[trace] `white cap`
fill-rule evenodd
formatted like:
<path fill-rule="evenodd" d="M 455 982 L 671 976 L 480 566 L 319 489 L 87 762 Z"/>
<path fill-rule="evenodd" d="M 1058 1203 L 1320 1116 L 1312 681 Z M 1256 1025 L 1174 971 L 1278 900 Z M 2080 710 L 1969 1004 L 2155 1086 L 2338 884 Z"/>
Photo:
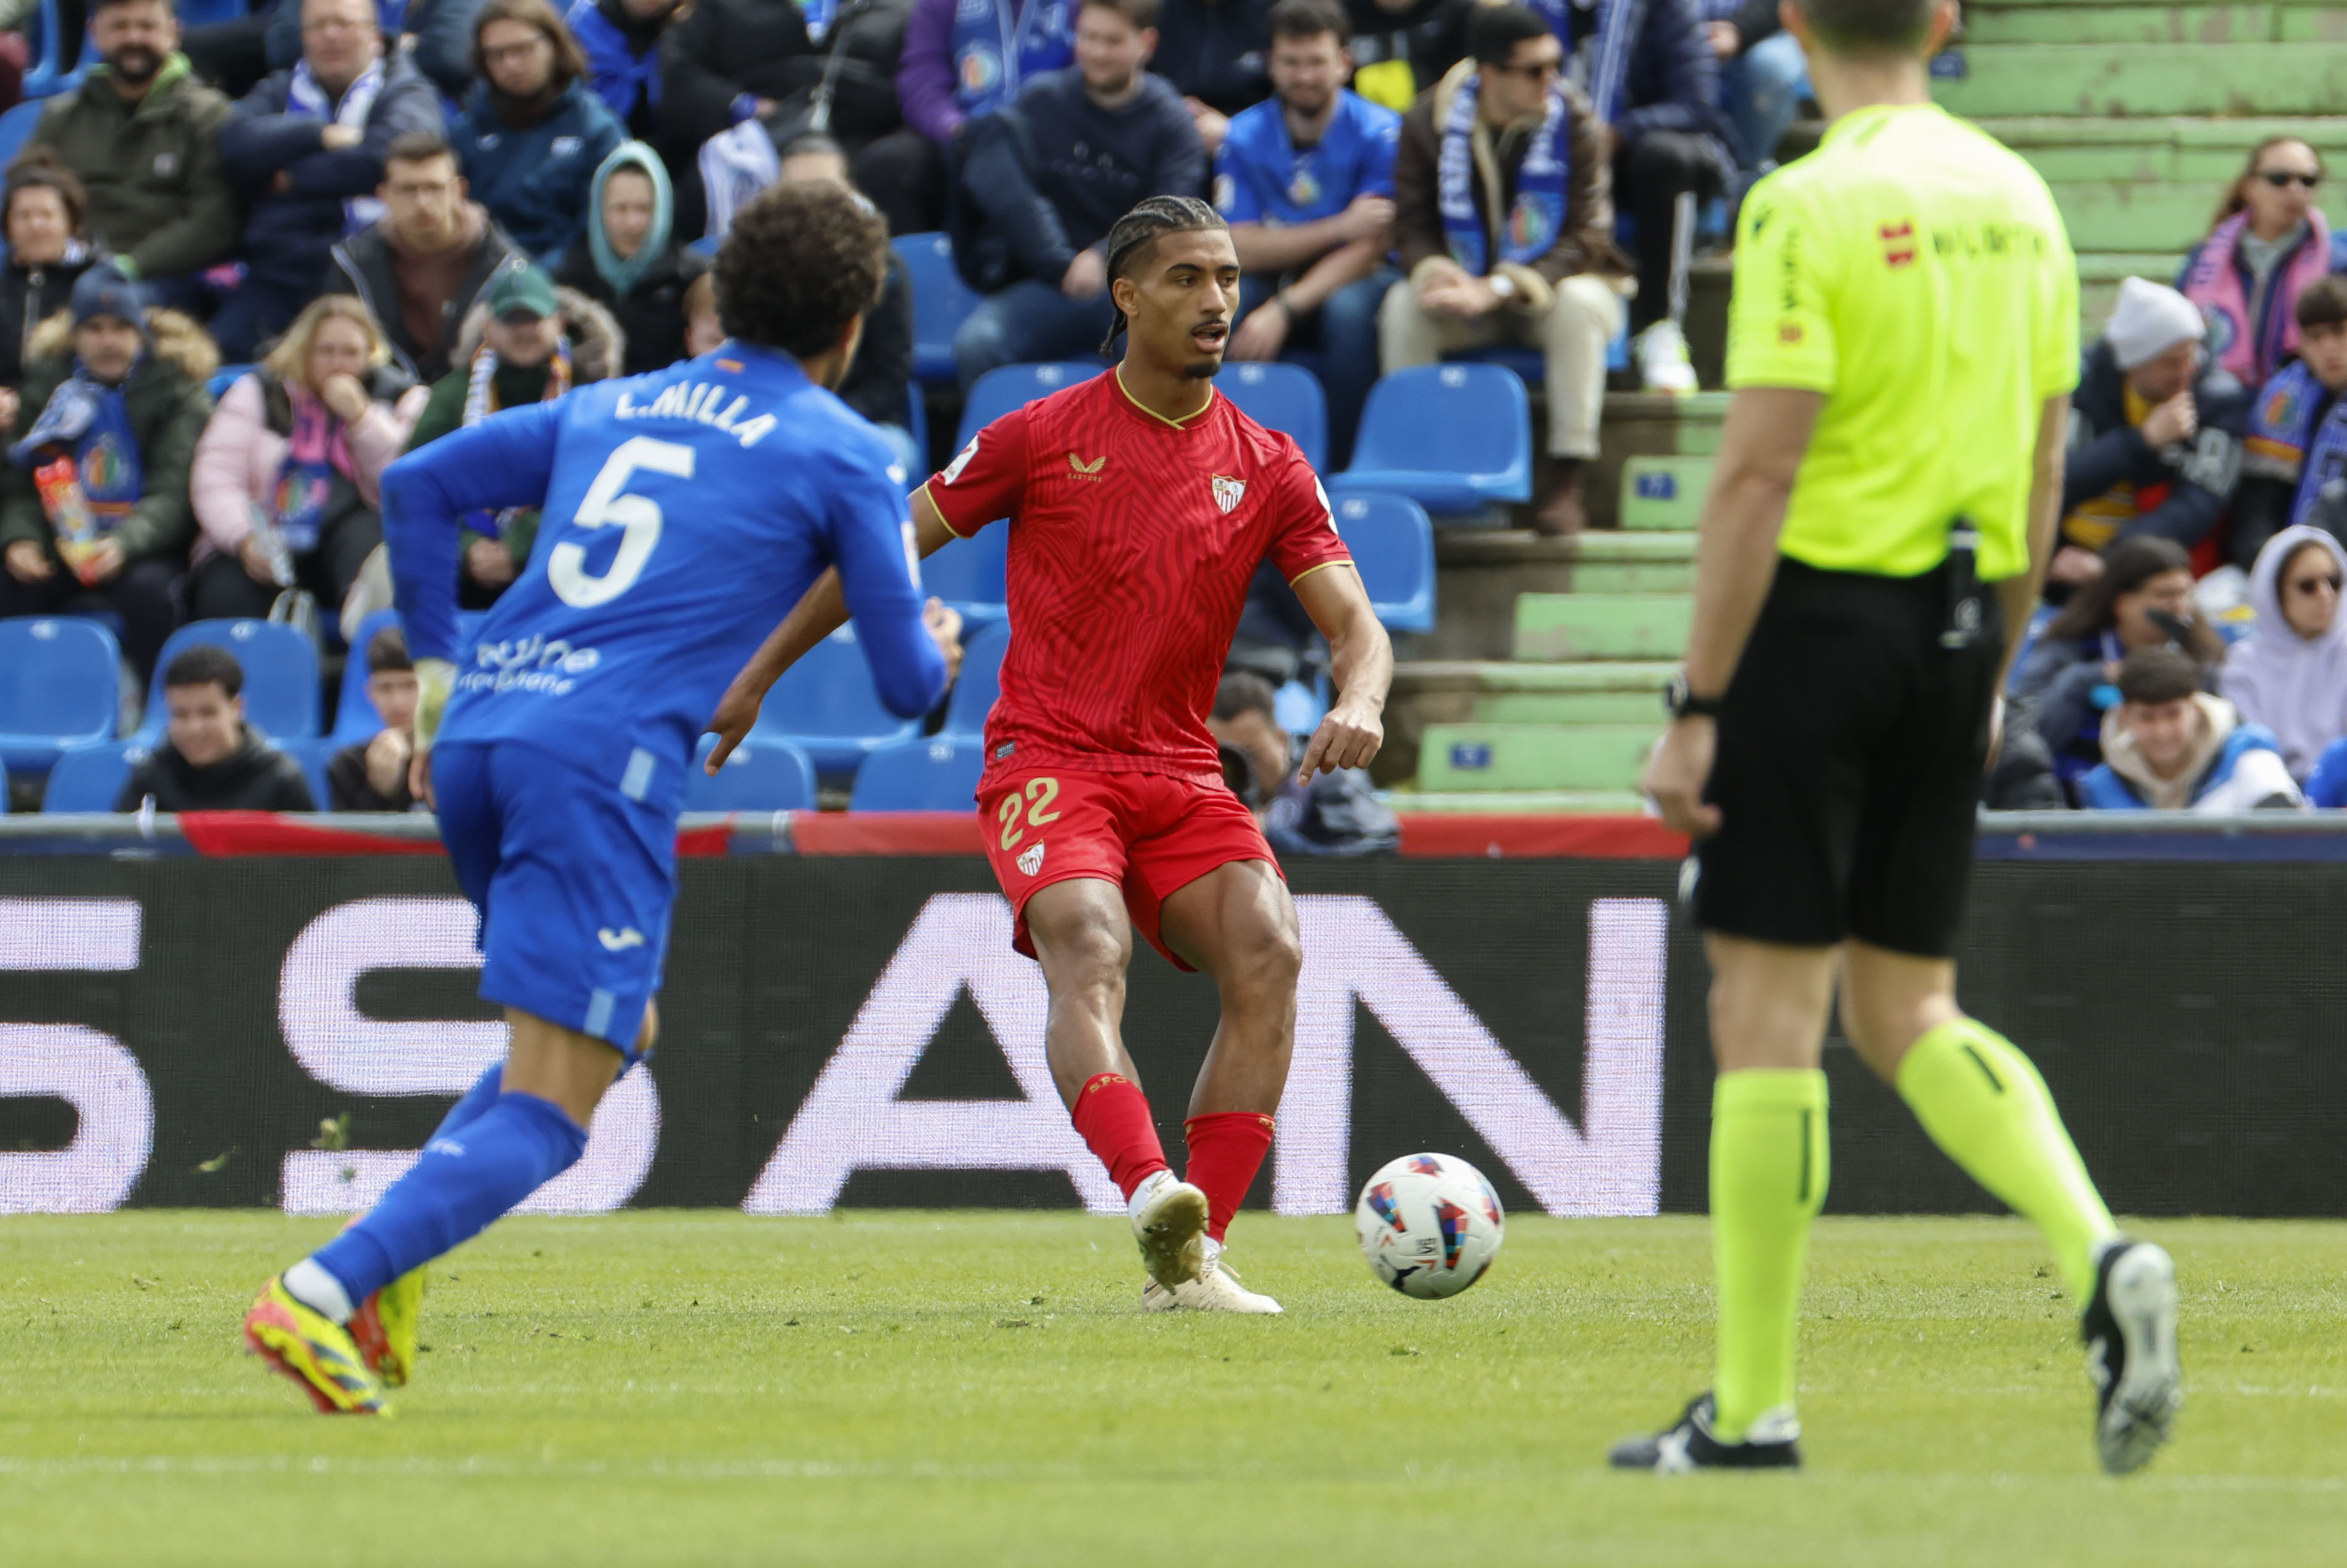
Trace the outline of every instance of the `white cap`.
<path fill-rule="evenodd" d="M 2127 277 L 2123 282 L 2106 333 L 2120 370 L 2132 370 L 2184 341 L 2201 341 L 2207 329 L 2199 309 L 2176 289 L 2137 277 Z"/>

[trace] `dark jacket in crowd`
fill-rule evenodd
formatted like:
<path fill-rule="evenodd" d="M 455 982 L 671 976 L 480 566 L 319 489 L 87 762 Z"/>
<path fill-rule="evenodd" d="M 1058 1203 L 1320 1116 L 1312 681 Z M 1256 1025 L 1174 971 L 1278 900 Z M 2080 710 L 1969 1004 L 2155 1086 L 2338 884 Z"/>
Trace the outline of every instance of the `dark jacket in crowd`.
<path fill-rule="evenodd" d="M 168 741 L 157 745 L 144 760 L 135 764 L 117 797 L 114 807 L 117 812 L 136 812 L 152 796 L 156 812 L 231 811 L 314 812 L 318 809 L 300 764 L 271 745 L 253 725 L 246 724 L 242 746 L 220 762 L 201 768 L 190 765 Z"/>
<path fill-rule="evenodd" d="M 521 127 L 501 119 L 488 82 L 477 83 L 448 134 L 473 199 L 483 204 L 516 245 L 548 266 L 556 265 L 584 233 L 592 175 L 627 136 L 584 78 L 570 83 L 544 117 Z"/>
<path fill-rule="evenodd" d="M 1620 0 L 1591 11 L 1573 8 L 1577 33 L 1601 16 L 1614 37 L 1597 36 L 1591 75 L 1592 95 L 1601 117 L 1608 113 L 1624 145 L 1654 131 L 1673 131 L 1704 136 L 1717 143 L 1727 167 L 1732 169 L 1733 131 L 1719 107 L 1718 64 L 1701 25 L 1705 15 L 1695 0 Z"/>
<path fill-rule="evenodd" d="M 887 261 L 887 281 L 879 303 L 866 316 L 861 346 L 837 394 L 850 407 L 874 424 L 909 425 L 908 394 L 912 361 L 913 312 L 909 277 L 893 251 Z"/>
<path fill-rule="evenodd" d="M 21 264 L 11 256 L 0 269 L 0 386 L 15 387 L 22 382 L 34 333 L 48 316 L 67 305 L 75 282 L 98 258 L 98 251 L 80 241 L 70 241 L 65 259 L 47 266 Z M 29 420 L 20 425 L 29 429 Z"/>
<path fill-rule="evenodd" d="M 326 122 L 289 110 L 292 70 L 277 71 L 235 105 L 220 138 L 222 164 L 248 206 L 241 251 L 252 279 L 287 291 L 312 289 L 324 274 L 332 248 L 348 228 L 348 200 L 372 196 L 384 179 L 384 152 L 395 138 L 410 131 L 442 129 L 436 90 L 399 52 L 386 57 L 382 88 L 370 108 L 360 146 L 330 151 L 321 143 Z M 272 187 L 279 172 L 286 174 L 291 188 L 282 193 Z"/>
<path fill-rule="evenodd" d="M 750 100 L 760 97 L 780 101 L 807 84 L 805 61 L 815 55 L 799 5 L 771 0 L 697 0 L 691 15 L 671 27 L 661 40 L 661 134 L 673 167 L 690 167 L 703 141 L 751 116 Z"/>
<path fill-rule="evenodd" d="M 1266 838 L 1278 854 L 1348 857 L 1397 852 L 1400 841 L 1399 819 L 1378 797 L 1368 773 L 1358 768 L 1317 774 L 1309 784 L 1297 786 L 1291 776 L 1284 780 L 1280 793 L 1266 804 L 1262 823 Z"/>
<path fill-rule="evenodd" d="M 156 346 L 138 360 L 124 384 L 125 408 L 142 466 L 143 494 L 110 534 L 131 562 L 152 557 L 177 559 L 182 566 L 198 533 L 190 499 L 190 478 L 195 448 L 212 410 L 206 383 L 219 366 L 218 351 L 199 325 L 176 311 L 149 311 L 149 329 Z M 35 333 L 20 390 L 19 431 L 29 430 L 74 367 L 70 321 L 59 315 Z M 0 549 L 21 538 L 54 548 L 54 533 L 29 469 L 0 460 Z"/>
<path fill-rule="evenodd" d="M 672 10 L 643 20 L 630 15 L 620 0 L 574 0 L 564 19 L 587 56 L 590 87 L 599 98 L 635 139 L 655 141 L 661 100 L 659 41 L 676 17 Z"/>
<path fill-rule="evenodd" d="M 1266 67 L 1270 39 L 1266 22 L 1271 0 L 1165 0 L 1157 26 L 1161 37 L 1148 67 L 1169 80 L 1182 95 L 1197 98 L 1225 116 L 1234 115 L 1272 96 Z"/>
<path fill-rule="evenodd" d="M 48 100 L 28 142 L 51 148 L 87 189 L 86 231 L 91 239 L 128 261 L 142 279 L 184 273 L 210 266 L 234 252 L 240 230 L 236 199 L 220 161 L 218 136 L 231 108 L 227 98 L 192 77 L 185 56 L 171 55 L 139 103 L 131 105 L 114 90 L 106 67 L 94 67 L 77 89 Z"/>
<path fill-rule="evenodd" d="M 368 776 L 367 759 L 371 741 L 357 743 L 336 751 L 328 761 L 326 772 L 330 810 L 339 812 L 371 812 L 401 813 L 409 811 L 414 804 L 404 771 L 394 792 L 388 794 L 375 791 Z"/>
<path fill-rule="evenodd" d="M 1375 0 L 1346 0 L 1353 35 L 1351 52 L 1357 65 L 1352 89 L 1368 99 L 1404 114 L 1466 55 L 1465 26 L 1477 0 L 1413 0 L 1401 9 L 1390 9 Z"/>
<path fill-rule="evenodd" d="M 489 219 L 456 292 L 443 313 L 442 330 L 433 341 L 418 341 L 407 329 L 401 312 L 395 257 L 381 221 L 333 247 L 324 292 L 354 293 L 368 305 L 390 343 L 395 361 L 419 382 L 433 382 L 446 374 L 471 306 L 494 273 L 518 257 L 517 248 L 493 220 Z"/>
<path fill-rule="evenodd" d="M 2239 477 L 2252 394 L 2210 358 L 2193 384 L 2199 430 L 2194 439 L 2155 451 L 2126 416 L 2126 379 L 2107 340 L 2098 340 L 2085 356 L 2065 458 L 2062 504 L 2064 541 L 2098 551 L 2123 538 L 2157 535 L 2190 549 L 2207 537 L 2223 516 Z M 2132 496 L 2112 497 L 2121 486 L 2132 486 Z M 2090 503 L 2099 503 L 2082 515 L 2079 509 Z"/>
<path fill-rule="evenodd" d="M 1537 275 L 1538 285 L 1519 277 L 1519 283 L 1535 298 L 1565 277 L 1585 272 L 1627 273 L 1628 264 L 1614 245 L 1610 168 L 1604 155 L 1603 128 L 1577 93 L 1567 92 L 1570 152 L 1566 214 L 1553 246 L 1525 270 Z M 1395 166 L 1395 239 L 1403 271 L 1413 275 L 1429 261 L 1450 254 L 1438 200 L 1441 135 L 1454 97 L 1476 68 L 1471 61 L 1462 61 L 1404 116 Z M 1494 272 L 1511 267 L 1501 260 L 1491 192 L 1497 186 L 1501 218 L 1514 207 L 1519 172 L 1539 122 L 1528 120 L 1494 135 L 1479 122 L 1471 138 L 1477 178 L 1471 182 L 1474 207 L 1484 229 Z"/>
<path fill-rule="evenodd" d="M 1175 90 L 1161 77 L 1145 77 L 1138 97 L 1119 110 L 1103 110 L 1087 96 L 1080 71 L 1071 67 L 1029 83 L 1014 105 L 968 122 L 960 144 L 965 153 L 959 196 L 950 220 L 957 267 L 973 287 L 989 293 L 1025 277 L 1057 284 L 1079 251 L 1100 245 L 1115 221 L 1147 195 L 1194 194 L 1205 189 L 1206 159 L 1190 115 Z"/>

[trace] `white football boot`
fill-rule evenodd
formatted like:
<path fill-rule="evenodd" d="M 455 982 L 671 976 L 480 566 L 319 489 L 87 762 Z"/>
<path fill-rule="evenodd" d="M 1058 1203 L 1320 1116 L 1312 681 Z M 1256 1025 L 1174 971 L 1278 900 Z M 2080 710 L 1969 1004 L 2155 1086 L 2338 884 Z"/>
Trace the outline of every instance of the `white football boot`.
<path fill-rule="evenodd" d="M 1130 1201 L 1129 1212 L 1136 1241 L 1153 1285 L 1175 1286 L 1197 1281 L 1204 1266 L 1209 1206 L 1207 1197 L 1199 1187 L 1181 1182 L 1168 1171 L 1160 1171 L 1143 1181 Z"/>
<path fill-rule="evenodd" d="M 1245 1289 L 1223 1256 L 1223 1245 L 1207 1239 L 1203 1267 L 1195 1279 L 1168 1286 L 1153 1280 L 1142 1293 L 1144 1310 L 1158 1311 L 1190 1310 L 1259 1315 L 1280 1315 L 1283 1309 L 1274 1298 Z"/>

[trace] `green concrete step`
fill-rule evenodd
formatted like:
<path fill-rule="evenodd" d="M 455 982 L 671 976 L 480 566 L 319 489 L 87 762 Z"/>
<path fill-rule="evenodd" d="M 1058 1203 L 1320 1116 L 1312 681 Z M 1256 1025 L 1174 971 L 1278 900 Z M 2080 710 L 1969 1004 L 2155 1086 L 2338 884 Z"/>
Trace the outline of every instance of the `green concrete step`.
<path fill-rule="evenodd" d="M 1397 666 L 1386 711 L 1386 743 L 1372 770 L 1379 783 L 1397 784 L 1418 775 L 1423 736 L 1431 728 L 1445 724 L 1506 723 L 1619 723 L 1652 727 L 1662 720 L 1661 692 L 1676 666 L 1666 661 L 1595 661 L 1574 663 L 1529 663 L 1505 660 L 1460 659 L 1410 660 Z"/>
<path fill-rule="evenodd" d="M 1485 815 L 1639 815 L 1645 811 L 1645 801 L 1635 790 L 1598 791 L 1555 790 L 1486 791 L 1429 793 L 1411 788 L 1399 788 L 1385 794 L 1386 804 L 1398 813 Z"/>
<path fill-rule="evenodd" d="M 2106 119 L 2035 117 L 1982 119 L 1981 127 L 2027 158 L 2051 183 L 2114 180 L 2205 181 L 2219 190 L 2238 173 L 2248 149 L 2274 135 L 2292 135 L 2333 157 L 2347 153 L 2347 118 L 2307 116 L 2248 119 L 2174 118 L 2167 118 Z"/>
<path fill-rule="evenodd" d="M 1508 660 L 1513 656 L 1514 602 L 1524 592 L 1674 593 L 1689 590 L 1695 538 L 1690 533 L 1638 533 L 1594 528 L 1569 538 L 1542 538 L 1525 530 L 1440 529 L 1436 535 L 1438 617 L 1435 630 L 1413 640 L 1407 651 L 1411 659 L 1444 661 Z M 1594 510 L 1597 495 L 1593 479 L 1587 492 Z"/>
<path fill-rule="evenodd" d="M 1633 791 L 1646 754 L 1664 727 L 1659 721 L 1640 724 L 1557 725 L 1469 723 L 1431 725 L 1423 738 L 1418 777 L 1419 789 L 1428 793 L 1511 791 Z"/>
<path fill-rule="evenodd" d="M 1966 45 L 2157 43 L 2206 45 L 2236 43 L 2347 40 L 2347 14 L 2326 3 L 2218 5 L 2178 5 L 2165 4 L 2114 4 L 2102 0 L 2095 4 L 1993 5 L 1967 5 L 1963 34 Z"/>
<path fill-rule="evenodd" d="M 2244 143 L 2220 176 L 2188 182 L 2111 180 L 2080 183 L 2047 179 L 2075 249 L 2092 251 L 2183 251 L 2198 242 L 2208 232 L 2225 183 L 2237 170 L 2250 143 Z M 2335 226 L 2347 219 L 2347 190 L 2323 190 L 2320 194 L 2326 212 Z"/>
<path fill-rule="evenodd" d="M 1522 661 L 1573 661 L 1620 660 L 1674 660 L 1683 656 L 1691 619 L 1692 597 L 1682 595 L 1602 594 L 1576 592 L 1568 594 L 1525 593 L 1516 600 L 1514 653 Z"/>
<path fill-rule="evenodd" d="M 1656 456 L 1625 458 L 1620 482 L 1618 525 L 1624 530 L 1694 530 L 1698 525 L 1703 503 L 1710 484 L 1715 460 L 1711 456 Z"/>
<path fill-rule="evenodd" d="M 1963 76 L 1934 77 L 1934 97 L 1952 112 L 1966 116 L 2294 115 L 2332 113 L 2347 101 L 2347 44 L 2298 43 L 2204 44 L 2184 48 L 2159 43 L 2127 44 L 1968 44 L 1952 50 Z"/>

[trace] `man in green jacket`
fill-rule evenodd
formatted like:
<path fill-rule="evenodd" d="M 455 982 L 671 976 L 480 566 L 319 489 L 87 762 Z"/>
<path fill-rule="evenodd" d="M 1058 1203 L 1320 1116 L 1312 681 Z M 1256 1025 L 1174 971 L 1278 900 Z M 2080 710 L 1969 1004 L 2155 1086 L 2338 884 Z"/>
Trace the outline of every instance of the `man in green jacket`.
<path fill-rule="evenodd" d="M 56 321 L 36 333 L 26 368 L 18 439 L 0 466 L 0 617 L 50 614 L 88 600 L 116 611 L 122 622 L 124 650 L 145 684 L 178 617 L 169 590 L 186 568 L 196 529 L 190 497 L 190 463 L 211 407 L 204 384 L 217 364 L 217 352 L 195 323 L 173 312 L 146 312 L 137 286 L 101 264 L 85 273 L 73 291 L 70 328 Z"/>
<path fill-rule="evenodd" d="M 178 51 L 179 27 L 169 0 L 92 0 L 90 31 L 102 59 L 76 91 L 50 99 L 28 141 L 48 147 L 82 180 L 88 196 L 86 218 L 89 237 L 115 254 L 125 276 L 146 284 L 150 303 L 182 306 L 193 292 L 196 272 L 231 256 L 240 233 L 237 203 L 219 155 L 219 132 L 230 111 L 229 100 L 191 75 L 188 58 Z"/>

